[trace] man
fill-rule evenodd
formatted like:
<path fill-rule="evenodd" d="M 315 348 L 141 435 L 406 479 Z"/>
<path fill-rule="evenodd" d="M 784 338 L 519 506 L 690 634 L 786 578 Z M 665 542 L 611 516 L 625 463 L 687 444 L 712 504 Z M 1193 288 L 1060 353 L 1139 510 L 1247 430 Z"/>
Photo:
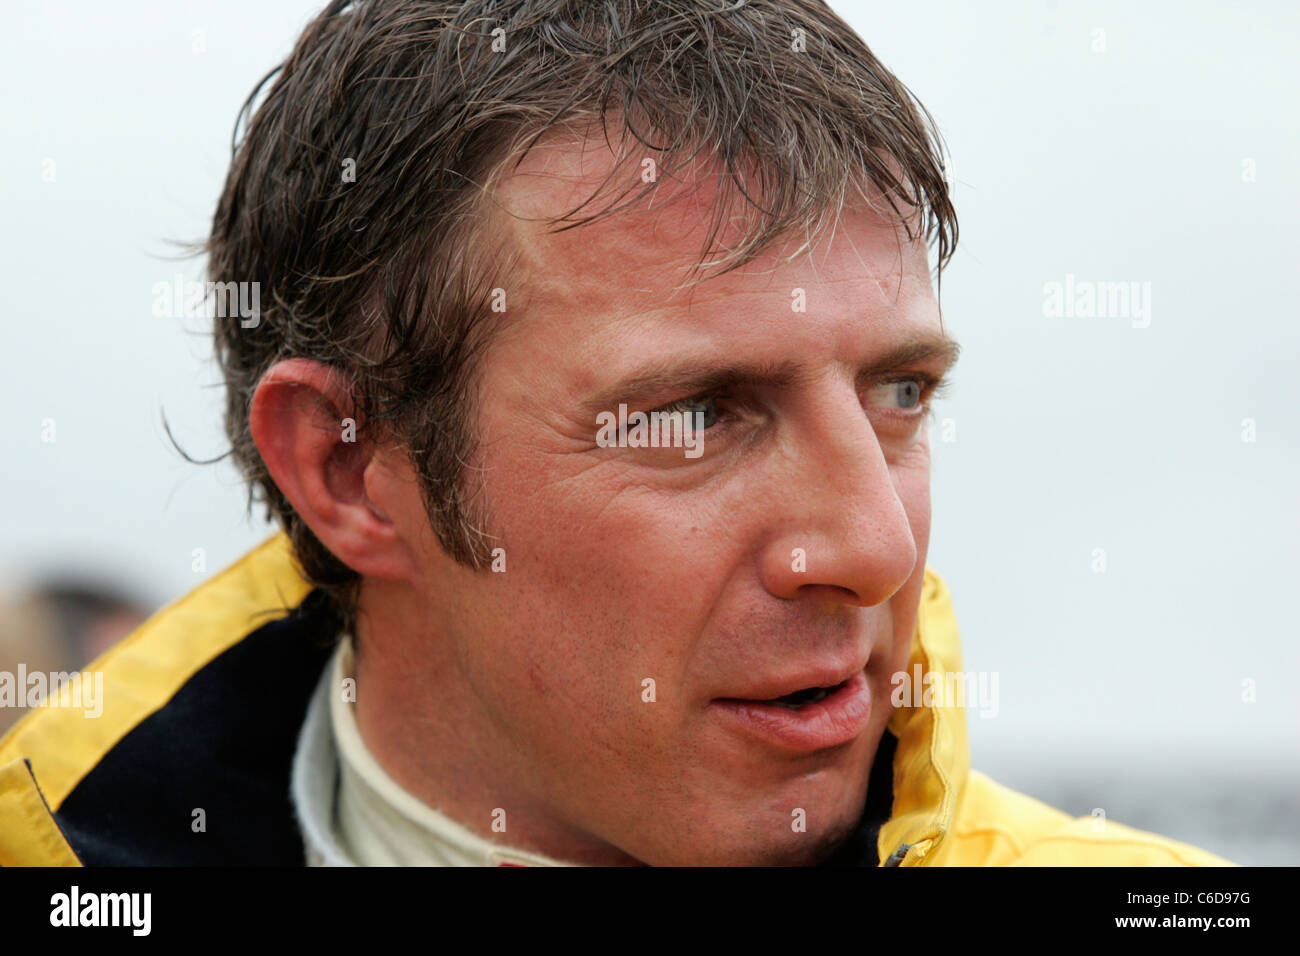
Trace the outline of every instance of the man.
<path fill-rule="evenodd" d="M 448 2 L 334 2 L 306 31 L 244 128 L 208 244 L 215 283 L 258 283 L 258 316 L 216 320 L 233 454 L 285 531 L 148 623 L 92 667 L 106 674 L 102 718 L 54 707 L 25 720 L 0 745 L 0 863 L 600 865 L 651 864 L 1220 864 L 1198 849 L 1104 821 L 1076 820 L 970 770 L 962 709 L 950 698 L 896 694 L 901 674 L 941 679 L 962 669 L 957 631 L 945 584 L 925 563 L 930 531 L 927 410 L 958 352 L 943 328 L 927 255 L 934 241 L 941 272 L 958 234 L 929 117 L 841 21 L 819 3 Z"/>

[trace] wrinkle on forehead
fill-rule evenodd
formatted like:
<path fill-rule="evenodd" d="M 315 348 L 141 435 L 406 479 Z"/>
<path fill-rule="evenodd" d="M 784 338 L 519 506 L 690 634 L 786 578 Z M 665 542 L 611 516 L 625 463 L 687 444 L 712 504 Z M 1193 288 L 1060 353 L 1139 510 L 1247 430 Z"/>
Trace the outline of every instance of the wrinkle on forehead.
<path fill-rule="evenodd" d="M 724 172 L 719 165 L 692 164 L 690 179 L 665 178 L 635 204 L 607 218 L 558 232 L 549 220 L 570 212 L 587 200 L 621 161 L 628 177 L 640 176 L 637 156 L 618 158 L 599 136 L 585 138 L 571 133 L 543 138 L 514 171 L 499 180 L 491 206 L 493 217 L 517 252 L 517 267 L 509 277 L 512 319 L 543 313 L 560 321 L 575 310 L 615 317 L 670 306 L 680 296 L 690 297 L 695 288 L 677 288 L 702 255 Z M 820 281 L 835 281 L 820 270 L 835 254 L 836 269 L 856 271 L 855 279 L 870 276 L 884 300 L 897 297 L 904 276 L 930 284 L 927 245 L 915 229 L 909 242 L 896 219 L 859 199 L 836 209 L 828 227 L 809 248 L 807 236 L 791 236 L 761 252 L 756 259 L 730 272 L 704 281 L 717 289 L 739 282 L 752 291 L 755 278 L 802 254 Z M 745 221 L 742 213 L 733 212 L 719 240 L 724 242 L 738 238 Z M 897 252 L 891 257 L 871 256 L 857 246 L 862 237 L 870 244 L 887 243 Z M 601 207 L 592 204 L 574 214 L 587 215 Z"/>

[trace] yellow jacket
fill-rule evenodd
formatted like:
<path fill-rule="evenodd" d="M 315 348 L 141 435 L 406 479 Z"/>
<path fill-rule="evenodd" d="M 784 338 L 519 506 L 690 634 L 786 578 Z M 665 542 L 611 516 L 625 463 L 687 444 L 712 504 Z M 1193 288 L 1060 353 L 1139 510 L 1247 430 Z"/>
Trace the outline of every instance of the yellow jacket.
<path fill-rule="evenodd" d="M 296 570 L 286 537 L 277 535 L 177 602 L 164 609 L 87 668 L 104 675 L 99 717 L 86 717 L 65 688 L 63 699 L 28 713 L 0 742 L 0 865 L 262 864 L 302 865 L 304 852 L 289 796 L 290 765 L 309 697 L 328 658 L 334 637 L 312 626 L 319 598 Z M 1118 866 L 1231 865 L 1206 851 L 1113 822 L 1069 816 L 970 769 L 964 708 L 900 706 L 891 717 L 893 807 L 879 827 L 873 862 L 888 866 Z M 959 635 L 946 586 L 928 567 L 908 671 L 939 674 L 962 670 Z"/>

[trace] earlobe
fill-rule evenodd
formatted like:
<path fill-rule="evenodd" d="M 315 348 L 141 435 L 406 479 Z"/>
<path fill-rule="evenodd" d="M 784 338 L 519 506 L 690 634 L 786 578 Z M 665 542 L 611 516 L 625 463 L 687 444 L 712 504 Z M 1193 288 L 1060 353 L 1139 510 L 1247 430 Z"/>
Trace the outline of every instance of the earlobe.
<path fill-rule="evenodd" d="M 250 426 L 255 443 L 275 484 L 323 545 L 347 565 L 364 576 L 407 579 L 413 570 L 408 549 L 384 510 L 369 498 L 366 474 L 376 458 L 376 444 L 357 432 L 350 390 L 342 373 L 321 363 L 305 359 L 289 359 L 270 368 L 258 384 L 250 412 Z"/>

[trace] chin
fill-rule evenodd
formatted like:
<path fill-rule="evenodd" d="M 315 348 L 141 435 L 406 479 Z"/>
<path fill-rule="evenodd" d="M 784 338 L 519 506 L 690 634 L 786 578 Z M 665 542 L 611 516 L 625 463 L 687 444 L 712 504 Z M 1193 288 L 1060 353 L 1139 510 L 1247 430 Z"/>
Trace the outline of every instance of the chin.
<path fill-rule="evenodd" d="M 798 842 L 786 841 L 784 845 L 769 847 L 763 854 L 741 865 L 785 867 L 807 867 L 820 865 L 828 859 L 852 833 L 855 821 L 834 830 L 817 834 L 809 833 L 793 835 L 801 838 Z"/>
<path fill-rule="evenodd" d="M 707 857 L 684 861 L 685 865 L 777 867 L 802 867 L 819 865 L 832 855 L 854 830 L 857 820 L 850 820 L 834 827 L 817 832 L 788 833 L 764 844 L 751 839 L 738 842 L 732 847 L 716 847 Z"/>
<path fill-rule="evenodd" d="M 673 845 L 662 847 L 663 853 L 649 852 L 642 861 L 657 866 L 811 866 L 824 862 L 851 836 L 858 824 L 862 810 L 858 801 L 850 800 L 851 805 L 834 807 L 820 800 L 788 805 L 807 808 L 807 831 L 793 831 L 790 811 L 784 807 L 778 811 L 769 805 L 751 812 L 713 820 L 679 834 Z"/>

